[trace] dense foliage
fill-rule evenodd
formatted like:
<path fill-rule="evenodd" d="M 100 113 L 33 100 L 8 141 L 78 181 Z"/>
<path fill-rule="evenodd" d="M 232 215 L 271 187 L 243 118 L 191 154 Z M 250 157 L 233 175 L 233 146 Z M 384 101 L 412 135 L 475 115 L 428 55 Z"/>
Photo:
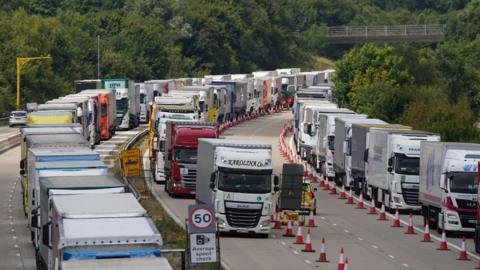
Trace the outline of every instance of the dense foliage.
<path fill-rule="evenodd" d="M 480 56 L 480 44 L 479 27 L 480 1 L 473 1 L 467 4 L 458 2 L 452 3 L 464 9 L 450 12 L 442 17 L 447 25 L 446 41 L 435 46 L 404 45 L 388 46 L 381 46 L 369 44 L 354 49 L 345 54 L 337 63 L 336 89 L 335 93 L 340 104 L 381 119 L 406 124 L 418 129 L 439 132 L 444 140 L 453 141 L 479 141 L 478 116 L 480 110 L 480 64 L 478 60 Z"/>
<path fill-rule="evenodd" d="M 452 140 L 473 140 L 477 138 L 476 126 L 480 109 L 480 87 L 478 83 L 480 74 L 480 38 L 476 38 L 480 31 L 480 0 L 401 0 L 246 0 L 242 1 L 200 0 L 3 0 L 0 9 L 0 105 L 0 111 L 13 109 L 15 93 L 15 57 L 51 55 L 53 59 L 46 61 L 31 61 L 24 66 L 22 74 L 22 101 L 41 101 L 73 91 L 73 80 L 97 78 L 97 35 L 100 39 L 100 77 L 128 77 L 138 81 L 171 77 L 198 76 L 208 73 L 233 73 L 292 66 L 317 70 L 319 56 L 337 59 L 336 96 L 341 104 L 361 112 L 393 122 L 400 122 L 422 129 L 440 132 L 444 138 Z M 381 46 L 368 44 L 360 47 L 330 45 L 325 43 L 326 25 L 362 25 L 417 24 L 424 23 L 447 23 L 447 41 L 437 45 L 403 45 Z"/>

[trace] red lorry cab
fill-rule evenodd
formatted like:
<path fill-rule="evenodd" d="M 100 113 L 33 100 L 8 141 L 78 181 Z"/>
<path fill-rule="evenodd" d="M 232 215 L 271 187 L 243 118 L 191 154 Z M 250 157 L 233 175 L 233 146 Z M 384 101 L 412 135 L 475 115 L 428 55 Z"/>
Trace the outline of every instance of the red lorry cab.
<path fill-rule="evenodd" d="M 168 121 L 166 125 L 165 163 L 165 174 L 166 178 L 165 189 L 171 196 L 178 195 L 191 195 L 195 194 L 196 184 L 198 138 L 218 138 L 218 128 L 214 125 L 208 123 L 196 122 Z"/>

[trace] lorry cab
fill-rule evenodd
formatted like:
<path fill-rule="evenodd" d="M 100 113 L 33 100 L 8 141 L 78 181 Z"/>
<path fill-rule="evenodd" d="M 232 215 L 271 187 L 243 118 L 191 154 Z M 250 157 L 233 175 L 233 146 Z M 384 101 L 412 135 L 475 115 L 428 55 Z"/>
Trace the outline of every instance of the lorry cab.
<path fill-rule="evenodd" d="M 166 139 L 164 157 L 164 171 L 166 180 L 165 189 L 169 195 L 190 195 L 195 193 L 196 187 L 198 138 L 218 138 L 218 130 L 216 126 L 210 124 L 199 122 L 171 121 L 167 121 L 165 130 L 166 132 Z"/>
<path fill-rule="evenodd" d="M 71 108 L 73 114 L 75 118 L 75 122 L 80 124 L 83 130 L 82 132 L 85 138 L 88 140 L 90 139 L 89 125 L 88 120 L 88 104 L 87 99 L 83 98 L 77 99 L 70 99 L 61 98 L 48 101 L 44 104 L 39 105 L 38 108 L 40 110 L 49 110 L 56 109 L 60 110 L 64 109 L 63 106 L 69 106 L 69 104 L 75 105 L 75 109 Z"/>
<path fill-rule="evenodd" d="M 81 92 L 76 94 L 65 96 L 68 97 L 88 97 L 88 106 L 89 118 L 88 122 L 90 123 L 89 128 L 90 126 L 91 140 L 93 139 L 94 144 L 99 144 L 101 139 L 101 124 L 102 126 L 101 117 L 101 109 L 100 94 L 96 93 L 85 93 Z"/>
<path fill-rule="evenodd" d="M 273 211 L 272 198 L 272 162 L 271 145 L 260 142 L 218 139 L 203 139 L 199 139 L 198 154 L 201 158 L 197 159 L 197 170 L 196 200 L 203 203 L 210 203 L 214 205 L 215 212 L 219 226 L 220 232 L 257 233 L 267 237 L 270 230 L 270 215 Z M 278 178 L 274 177 L 274 183 L 278 184 Z"/>
<path fill-rule="evenodd" d="M 116 126 L 115 122 L 116 116 L 116 98 L 115 100 L 116 93 L 115 89 L 89 89 L 87 90 L 82 90 L 81 94 L 89 95 L 91 94 L 99 96 L 100 108 L 99 114 L 100 120 L 100 140 L 107 140 L 111 138 L 115 134 Z"/>

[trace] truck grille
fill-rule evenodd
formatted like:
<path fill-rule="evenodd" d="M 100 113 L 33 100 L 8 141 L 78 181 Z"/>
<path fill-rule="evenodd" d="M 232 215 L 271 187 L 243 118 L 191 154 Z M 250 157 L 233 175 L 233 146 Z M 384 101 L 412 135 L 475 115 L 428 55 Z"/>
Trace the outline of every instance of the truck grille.
<path fill-rule="evenodd" d="M 460 199 L 456 199 L 456 200 L 458 207 L 458 208 L 467 209 L 476 209 L 477 205 L 477 202 L 475 201 Z"/>
<path fill-rule="evenodd" d="M 182 183 L 183 187 L 191 190 L 195 190 L 196 188 L 196 180 L 197 170 L 195 169 L 190 169 L 189 167 L 188 172 L 189 173 L 181 176 L 182 180 Z"/>
<path fill-rule="evenodd" d="M 226 207 L 225 209 L 227 221 L 229 225 L 233 227 L 246 228 L 252 228 L 256 227 L 259 221 L 261 214 L 262 209 L 246 209 L 230 208 Z"/>
<path fill-rule="evenodd" d="M 420 205 L 419 200 L 419 189 L 411 188 L 402 188 L 404 201 L 409 205 Z"/>
<path fill-rule="evenodd" d="M 459 212 L 460 221 L 463 228 L 475 228 L 476 224 L 476 213 L 474 212 L 470 213 L 466 212 Z"/>

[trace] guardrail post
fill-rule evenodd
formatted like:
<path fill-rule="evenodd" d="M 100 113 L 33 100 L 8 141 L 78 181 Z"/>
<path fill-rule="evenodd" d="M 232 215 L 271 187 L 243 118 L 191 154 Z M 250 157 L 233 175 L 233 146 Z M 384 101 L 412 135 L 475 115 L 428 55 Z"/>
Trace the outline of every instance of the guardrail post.
<path fill-rule="evenodd" d="M 349 36 L 349 30 L 347 25 L 345 28 L 346 36 Z"/>
<path fill-rule="evenodd" d="M 365 36 L 367 39 L 368 35 L 368 26 L 365 26 Z"/>
<path fill-rule="evenodd" d="M 407 25 L 404 25 L 404 34 L 406 37 L 407 33 Z"/>
<path fill-rule="evenodd" d="M 427 35 L 427 26 L 428 25 L 424 24 L 424 35 Z"/>
<path fill-rule="evenodd" d="M 385 29 L 385 36 L 388 36 L 388 27 L 386 24 L 384 31 Z"/>
<path fill-rule="evenodd" d="M 186 264 L 185 255 L 185 250 L 181 252 L 181 268 L 182 270 L 186 270 L 186 267 L 185 262 Z"/>

